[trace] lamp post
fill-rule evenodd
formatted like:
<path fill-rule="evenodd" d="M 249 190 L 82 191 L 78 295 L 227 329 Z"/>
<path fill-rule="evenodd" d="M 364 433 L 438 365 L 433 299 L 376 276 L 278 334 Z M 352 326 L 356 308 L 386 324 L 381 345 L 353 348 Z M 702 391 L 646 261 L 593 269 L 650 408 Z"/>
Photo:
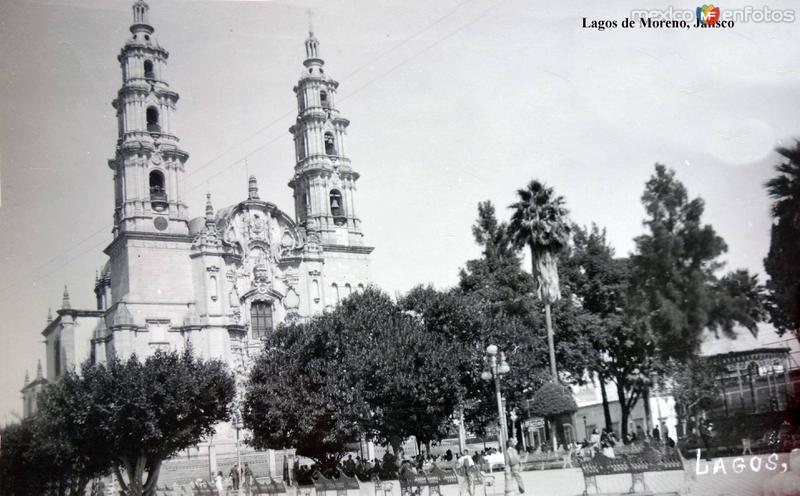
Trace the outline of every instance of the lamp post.
<path fill-rule="evenodd" d="M 585 414 L 583 417 L 584 435 L 585 440 L 589 440 L 589 436 L 587 430 L 587 420 Z"/>
<path fill-rule="evenodd" d="M 497 405 L 500 426 L 499 443 L 501 452 L 505 453 L 507 431 L 505 423 L 505 417 L 502 399 L 500 389 L 500 376 L 507 374 L 511 370 L 506 360 L 503 352 L 499 352 L 499 361 L 498 358 L 498 348 L 494 345 L 489 345 L 486 349 L 485 361 L 486 367 L 482 373 L 481 378 L 487 381 L 494 380 Z"/>
<path fill-rule="evenodd" d="M 235 416 L 235 422 L 234 426 L 236 431 L 236 443 L 237 465 L 237 472 L 239 481 L 238 486 L 238 490 L 237 492 L 238 496 L 243 496 L 242 471 L 241 459 L 240 446 L 240 432 L 243 427 L 241 418 L 241 414 L 237 409 Z"/>

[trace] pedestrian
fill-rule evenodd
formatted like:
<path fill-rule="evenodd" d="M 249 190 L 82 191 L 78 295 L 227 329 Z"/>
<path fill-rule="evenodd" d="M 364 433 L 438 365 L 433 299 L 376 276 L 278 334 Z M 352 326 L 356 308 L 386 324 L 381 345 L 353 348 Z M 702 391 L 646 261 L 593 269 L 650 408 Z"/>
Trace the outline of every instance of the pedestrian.
<path fill-rule="evenodd" d="M 711 428 L 710 421 L 704 416 L 700 420 L 699 430 L 702 441 L 706 452 L 705 459 L 710 460 L 711 449 L 710 446 L 711 432 Z"/>
<path fill-rule="evenodd" d="M 654 426 L 652 433 L 652 437 L 655 442 L 656 440 L 656 443 L 660 443 L 661 438 L 660 433 L 658 426 Z"/>
<path fill-rule="evenodd" d="M 519 455 L 515 447 L 516 443 L 516 439 L 508 439 L 506 451 L 504 458 L 506 467 L 505 470 L 505 495 L 509 495 L 513 493 L 512 484 L 512 480 L 516 482 L 519 493 L 524 494 L 525 492 L 524 485 L 520 474 L 521 468 L 521 464 Z"/>
<path fill-rule="evenodd" d="M 589 441 L 592 446 L 595 447 L 600 447 L 601 435 L 598 433 L 596 428 L 593 428 Z"/>
<path fill-rule="evenodd" d="M 239 468 L 238 464 L 235 464 L 232 468 L 229 474 L 230 477 L 232 481 L 233 489 L 238 492 L 240 477 Z"/>
<path fill-rule="evenodd" d="M 253 473 L 247 462 L 245 463 L 243 473 L 243 485 L 246 494 L 250 494 L 251 481 L 253 477 Z M 288 481 L 287 484 L 291 485 L 291 481 Z"/>
<path fill-rule="evenodd" d="M 474 484 L 473 476 L 475 463 L 470 454 L 470 449 L 465 448 L 461 457 L 456 461 L 456 471 L 463 476 L 466 483 L 468 496 L 473 496 Z"/>
<path fill-rule="evenodd" d="M 218 471 L 218 472 L 214 480 L 215 487 L 217 491 L 220 496 L 224 496 L 226 494 L 225 489 L 223 483 L 223 475 L 222 471 Z"/>

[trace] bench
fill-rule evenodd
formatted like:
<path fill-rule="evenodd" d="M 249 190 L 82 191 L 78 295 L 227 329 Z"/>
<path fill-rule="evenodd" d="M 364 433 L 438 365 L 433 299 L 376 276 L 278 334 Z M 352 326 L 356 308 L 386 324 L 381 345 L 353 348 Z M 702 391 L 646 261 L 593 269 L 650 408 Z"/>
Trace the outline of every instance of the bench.
<path fill-rule="evenodd" d="M 422 495 L 422 488 L 428 488 L 428 495 L 431 496 L 435 494 L 441 496 L 441 486 L 458 484 L 458 478 L 454 469 L 443 470 L 435 466 L 428 472 L 421 471 L 415 474 L 408 472 L 402 474 L 399 480 L 401 491 L 401 495 Z"/>
<path fill-rule="evenodd" d="M 323 495 L 327 495 L 328 492 L 335 493 L 336 496 L 346 496 L 349 490 L 359 491 L 359 484 L 357 479 L 353 477 L 349 477 L 342 473 L 338 479 L 329 479 L 321 475 L 313 480 L 314 487 L 318 496 Z"/>
<path fill-rule="evenodd" d="M 608 458 L 600 453 L 596 454 L 594 458 L 581 460 L 580 464 L 585 484 L 584 496 L 588 495 L 590 486 L 594 486 L 595 492 L 599 494 L 599 488 L 596 477 L 606 475 L 631 474 L 631 486 L 629 492 L 634 493 L 637 482 L 641 484 L 643 491 L 649 491 L 644 476 L 645 472 L 653 472 L 675 470 L 684 471 L 684 463 L 680 454 L 676 452 L 667 454 L 654 450 L 637 455 L 625 455 L 615 458 Z"/>
<path fill-rule="evenodd" d="M 250 494 L 255 495 L 270 495 L 285 494 L 287 491 L 285 484 L 281 481 L 277 481 L 271 478 L 264 482 L 260 482 L 254 478 L 250 488 Z"/>
<path fill-rule="evenodd" d="M 468 476 L 465 474 L 461 475 L 465 484 L 472 484 L 473 488 L 467 488 L 469 494 L 474 494 L 474 487 L 479 486 L 483 487 L 484 496 L 488 496 L 488 492 L 489 488 L 493 488 L 495 485 L 495 478 L 493 475 L 485 474 L 476 464 L 467 469 L 469 472 Z M 458 470 L 455 474 L 459 474 Z M 459 472 L 463 472 L 463 468 L 462 470 Z"/>

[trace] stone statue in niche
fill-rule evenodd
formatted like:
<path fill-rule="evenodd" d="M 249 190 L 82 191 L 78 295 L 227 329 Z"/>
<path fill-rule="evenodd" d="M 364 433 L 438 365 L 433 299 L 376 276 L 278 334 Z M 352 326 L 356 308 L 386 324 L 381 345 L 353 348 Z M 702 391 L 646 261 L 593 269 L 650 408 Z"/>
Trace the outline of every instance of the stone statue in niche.
<path fill-rule="evenodd" d="M 264 221 L 258 213 L 253 213 L 249 223 L 249 234 L 251 239 L 260 240 L 266 240 L 267 235 Z"/>

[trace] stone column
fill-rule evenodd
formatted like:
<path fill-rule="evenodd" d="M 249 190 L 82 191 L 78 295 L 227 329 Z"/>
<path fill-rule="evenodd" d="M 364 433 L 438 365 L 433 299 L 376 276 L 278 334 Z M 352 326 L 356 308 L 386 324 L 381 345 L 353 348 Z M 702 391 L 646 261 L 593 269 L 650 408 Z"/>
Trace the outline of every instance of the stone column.
<path fill-rule="evenodd" d="M 209 442 L 208 449 L 208 456 L 209 476 L 209 481 L 213 481 L 215 475 L 218 471 L 217 464 L 216 452 L 216 448 L 213 442 Z"/>
<path fill-rule="evenodd" d="M 275 455 L 275 451 L 272 449 L 268 449 L 267 452 L 268 462 L 270 477 L 276 477 L 277 471 Z"/>
<path fill-rule="evenodd" d="M 737 362 L 736 365 L 737 378 L 739 390 L 740 398 L 740 402 L 743 411 L 745 408 L 744 393 L 742 380 L 740 363 Z"/>

